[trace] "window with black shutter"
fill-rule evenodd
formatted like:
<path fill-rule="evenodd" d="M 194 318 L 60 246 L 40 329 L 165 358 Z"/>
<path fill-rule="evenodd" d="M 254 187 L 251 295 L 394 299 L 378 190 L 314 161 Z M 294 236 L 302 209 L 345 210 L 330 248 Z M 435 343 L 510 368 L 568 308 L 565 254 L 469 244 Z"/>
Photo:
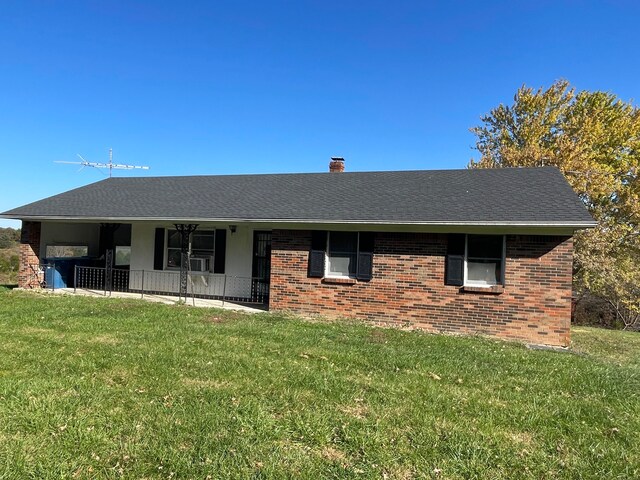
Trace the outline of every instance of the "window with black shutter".
<path fill-rule="evenodd" d="M 189 271 L 196 272 L 225 273 L 226 233 L 225 228 L 215 230 L 196 230 L 189 235 Z M 164 258 L 164 250 L 166 250 L 166 270 L 179 270 L 182 262 L 181 245 L 181 233 L 174 229 L 156 229 L 156 265 L 160 265 Z M 163 235 L 161 241 L 157 230 L 161 230 Z M 163 249 L 162 254 L 158 254 L 158 246 Z M 165 239 L 164 234 L 166 230 L 166 246 L 164 243 Z M 157 269 L 162 269 L 163 265 Z"/>
<path fill-rule="evenodd" d="M 456 286 L 483 287 L 491 287 L 504 284 L 505 280 L 504 274 L 505 270 L 505 235 L 467 234 L 449 234 L 445 275 L 445 284 Z"/>
<path fill-rule="evenodd" d="M 504 235 L 467 235 L 466 260 L 466 275 L 465 284 L 472 286 L 493 286 L 503 284 L 504 260 Z"/>
<path fill-rule="evenodd" d="M 331 232 L 314 232 L 313 243 L 309 259 L 309 276 L 314 277 L 339 278 L 350 278 L 365 281 L 371 280 L 373 269 L 373 255 L 375 234 L 371 232 L 355 232 L 333 231 Z"/>
<path fill-rule="evenodd" d="M 358 251 L 358 232 L 335 232 L 329 232 L 327 255 L 326 277 L 356 278 L 357 273 Z"/>

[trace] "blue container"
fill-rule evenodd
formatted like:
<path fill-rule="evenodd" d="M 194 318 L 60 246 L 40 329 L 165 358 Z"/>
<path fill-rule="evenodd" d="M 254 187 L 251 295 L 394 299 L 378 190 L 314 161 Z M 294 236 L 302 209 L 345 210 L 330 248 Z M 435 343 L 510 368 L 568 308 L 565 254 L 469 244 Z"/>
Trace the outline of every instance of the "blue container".
<path fill-rule="evenodd" d="M 45 266 L 45 280 L 48 288 L 72 288 L 76 285 L 74 276 L 75 270 L 75 266 L 89 266 L 93 264 L 93 259 L 86 257 L 52 257 L 44 260 L 49 265 Z"/>
<path fill-rule="evenodd" d="M 79 263 L 79 259 L 75 258 L 63 257 L 65 258 L 50 258 L 46 259 L 47 263 L 51 265 L 51 267 L 47 267 L 45 274 L 45 279 L 48 287 L 54 289 L 72 287 L 74 286 L 74 281 L 73 277 L 74 273 L 74 265 Z"/>
<path fill-rule="evenodd" d="M 49 261 L 50 264 L 45 266 L 45 280 L 47 288 L 51 288 L 55 289 L 62 288 L 66 288 L 66 281 L 61 273 L 59 264 L 53 265 L 53 261 Z"/>

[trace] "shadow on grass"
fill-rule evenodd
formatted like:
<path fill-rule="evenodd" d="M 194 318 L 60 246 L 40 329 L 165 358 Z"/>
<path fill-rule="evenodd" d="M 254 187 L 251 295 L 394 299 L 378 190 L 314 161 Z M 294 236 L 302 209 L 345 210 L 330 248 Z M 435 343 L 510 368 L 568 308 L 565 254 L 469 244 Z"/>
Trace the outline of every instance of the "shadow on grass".
<path fill-rule="evenodd" d="M 18 288 L 18 284 L 0 284 L 0 291 L 3 290 L 12 290 L 16 288 Z"/>

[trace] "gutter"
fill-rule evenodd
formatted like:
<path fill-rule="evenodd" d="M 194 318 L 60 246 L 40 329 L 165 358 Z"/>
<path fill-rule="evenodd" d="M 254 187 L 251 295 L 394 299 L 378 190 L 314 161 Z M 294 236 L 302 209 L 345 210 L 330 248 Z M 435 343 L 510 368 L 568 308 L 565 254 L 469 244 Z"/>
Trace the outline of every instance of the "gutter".
<path fill-rule="evenodd" d="M 409 226 L 440 226 L 507 227 L 540 227 L 573 228 L 577 229 L 584 228 L 594 228 L 598 223 L 594 221 L 588 222 L 527 222 L 509 221 L 505 222 L 495 221 L 478 222 L 474 221 L 463 222 L 431 221 L 394 221 L 372 220 L 340 219 L 278 219 L 226 218 L 205 218 L 201 217 L 187 218 L 153 217 L 87 217 L 65 216 L 20 216 L 0 214 L 0 218 L 33 221 L 51 221 L 60 220 L 84 222 L 130 222 L 149 221 L 175 223 L 264 223 L 291 224 L 316 224 L 323 225 L 327 224 L 342 225 L 386 225 Z"/>

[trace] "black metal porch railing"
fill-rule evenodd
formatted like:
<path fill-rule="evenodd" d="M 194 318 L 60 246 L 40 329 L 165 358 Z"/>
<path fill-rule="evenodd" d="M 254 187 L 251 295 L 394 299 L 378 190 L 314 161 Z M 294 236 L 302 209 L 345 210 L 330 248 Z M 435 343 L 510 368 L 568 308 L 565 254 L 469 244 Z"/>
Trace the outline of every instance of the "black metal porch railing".
<path fill-rule="evenodd" d="M 116 269 L 111 269 L 110 275 L 105 267 L 78 266 L 74 268 L 72 285 L 75 293 L 78 289 L 99 292 L 109 295 L 113 292 L 123 292 L 140 294 L 142 298 L 146 295 L 180 296 L 180 272 Z M 258 278 L 196 272 L 188 272 L 187 297 L 192 298 L 212 299 L 242 303 L 267 305 L 269 297 L 269 284 L 268 280 Z"/>

